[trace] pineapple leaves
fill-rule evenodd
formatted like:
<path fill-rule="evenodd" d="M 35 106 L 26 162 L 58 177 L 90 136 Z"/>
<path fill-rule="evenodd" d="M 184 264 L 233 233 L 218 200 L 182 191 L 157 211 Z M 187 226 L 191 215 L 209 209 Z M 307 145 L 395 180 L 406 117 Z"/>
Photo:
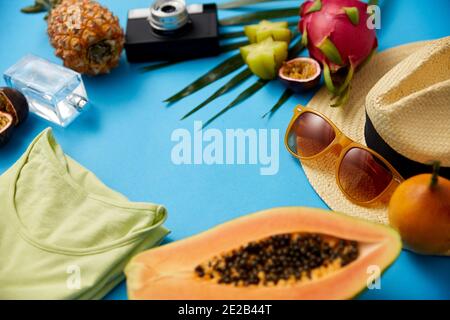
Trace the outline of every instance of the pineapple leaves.
<path fill-rule="evenodd" d="M 240 54 L 235 54 L 227 59 L 205 74 L 183 89 L 179 92 L 164 101 L 171 103 L 178 101 L 187 96 L 201 89 L 211 83 L 231 73 L 240 67 L 244 65 L 244 61 L 242 59 Z"/>
<path fill-rule="evenodd" d="M 26 14 L 33 13 L 37 13 L 46 12 L 47 10 L 44 6 L 36 2 L 34 5 L 32 5 L 22 8 L 21 11 L 23 13 L 28 13 Z"/>
<path fill-rule="evenodd" d="M 269 115 L 269 118 L 293 95 L 293 93 L 294 92 L 289 89 L 285 89 L 285 90 L 275 105 L 267 112 L 261 117 L 264 118 L 268 115 Z"/>
<path fill-rule="evenodd" d="M 222 26 L 226 26 L 241 25 L 265 19 L 267 20 L 281 18 L 298 16 L 300 10 L 296 7 L 292 8 L 274 9 L 271 10 L 259 11 L 250 13 L 231 17 L 220 20 L 219 23 Z"/>
<path fill-rule="evenodd" d="M 61 2 L 61 0 L 35 0 L 35 4 L 33 5 L 28 6 L 21 9 L 21 12 L 29 14 L 30 13 L 38 13 L 50 11 L 50 10 Z"/>
<path fill-rule="evenodd" d="M 248 98 L 264 87 L 269 81 L 267 80 L 259 79 L 238 95 L 235 99 L 219 112 L 207 121 L 204 123 L 203 128 L 207 127 L 210 124 L 219 117 L 228 111 L 232 108 Z"/>

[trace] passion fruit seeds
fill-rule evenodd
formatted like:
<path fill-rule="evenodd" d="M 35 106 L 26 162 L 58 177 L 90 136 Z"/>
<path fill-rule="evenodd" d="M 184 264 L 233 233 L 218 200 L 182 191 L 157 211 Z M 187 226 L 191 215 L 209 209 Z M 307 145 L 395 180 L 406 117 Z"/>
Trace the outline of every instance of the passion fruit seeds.
<path fill-rule="evenodd" d="M 317 69 L 315 65 L 307 62 L 305 61 L 295 61 L 295 62 L 287 64 L 285 62 L 284 67 L 282 73 L 284 76 L 295 79 L 308 79 L 312 77 L 317 73 Z"/>
<path fill-rule="evenodd" d="M 0 90 L 0 111 L 3 112 L 8 113 L 12 115 L 14 121 L 14 125 L 17 126 L 24 122 L 27 118 L 29 113 L 29 107 L 26 99 L 24 95 L 20 92 L 18 90 L 6 87 L 2 87 Z"/>
<path fill-rule="evenodd" d="M 12 116 L 8 113 L 0 112 L 0 146 L 1 146 L 7 143 L 10 138 L 11 133 L 14 127 L 13 120 Z"/>
<path fill-rule="evenodd" d="M 7 143 L 10 139 L 13 130 L 17 126 L 24 122 L 28 116 L 29 112 L 29 107 L 26 99 L 23 94 L 18 91 L 14 89 L 8 88 L 0 88 L 0 147 Z"/>
<path fill-rule="evenodd" d="M 359 254 L 358 242 L 312 233 L 295 233 L 275 235 L 262 240 L 253 242 L 219 256 L 213 258 L 207 262 L 196 267 L 195 272 L 197 277 L 214 281 L 220 284 L 228 284 L 238 286 L 262 285 L 267 286 L 305 281 L 322 277 L 345 266 L 358 258 Z"/>

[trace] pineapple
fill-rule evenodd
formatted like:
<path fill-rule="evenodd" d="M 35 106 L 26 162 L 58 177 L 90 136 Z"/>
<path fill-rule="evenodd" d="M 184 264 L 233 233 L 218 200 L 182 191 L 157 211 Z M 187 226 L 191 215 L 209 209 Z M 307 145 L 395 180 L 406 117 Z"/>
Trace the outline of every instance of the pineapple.
<path fill-rule="evenodd" d="M 65 66 L 83 74 L 96 75 L 106 73 L 118 65 L 125 41 L 124 33 L 119 24 L 118 18 L 111 13 L 108 9 L 102 6 L 98 2 L 91 0 L 42 0 L 36 1 L 36 5 L 29 7 L 29 12 L 35 12 L 42 11 L 43 7 L 38 6 L 43 2 L 47 3 L 45 9 L 50 11 L 48 18 L 48 33 L 52 46 L 56 49 L 55 54 L 63 60 Z"/>

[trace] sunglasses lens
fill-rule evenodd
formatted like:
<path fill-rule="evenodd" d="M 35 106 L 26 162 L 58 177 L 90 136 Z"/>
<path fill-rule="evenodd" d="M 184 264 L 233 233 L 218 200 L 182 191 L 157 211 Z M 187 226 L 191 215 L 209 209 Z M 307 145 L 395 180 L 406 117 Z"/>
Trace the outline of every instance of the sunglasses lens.
<path fill-rule="evenodd" d="M 332 126 L 323 118 L 311 112 L 305 112 L 298 117 L 293 124 L 288 134 L 288 148 L 294 153 L 302 157 L 310 157 L 318 154 L 331 144 L 335 138 L 335 132 Z"/>
<path fill-rule="evenodd" d="M 367 202 L 373 200 L 383 192 L 389 185 L 393 178 L 391 170 L 385 165 L 383 161 L 376 156 L 366 150 L 359 148 L 351 148 L 345 155 L 341 162 L 338 174 L 339 182 L 348 196 L 359 202 Z"/>

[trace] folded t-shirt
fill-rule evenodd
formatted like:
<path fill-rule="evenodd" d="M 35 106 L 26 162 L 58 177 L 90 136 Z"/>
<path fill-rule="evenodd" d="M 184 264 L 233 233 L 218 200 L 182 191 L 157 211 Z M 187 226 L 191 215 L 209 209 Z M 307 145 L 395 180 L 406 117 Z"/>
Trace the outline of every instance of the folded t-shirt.
<path fill-rule="evenodd" d="M 122 269 L 133 255 L 159 244 L 168 232 L 162 225 L 167 216 L 166 209 L 161 205 L 129 202 L 124 196 L 108 188 L 95 177 L 92 173 L 64 154 L 53 137 L 51 129 L 47 129 L 33 141 L 23 156 L 8 170 L 0 178 L 0 299 L 100 299 L 124 278 Z"/>

